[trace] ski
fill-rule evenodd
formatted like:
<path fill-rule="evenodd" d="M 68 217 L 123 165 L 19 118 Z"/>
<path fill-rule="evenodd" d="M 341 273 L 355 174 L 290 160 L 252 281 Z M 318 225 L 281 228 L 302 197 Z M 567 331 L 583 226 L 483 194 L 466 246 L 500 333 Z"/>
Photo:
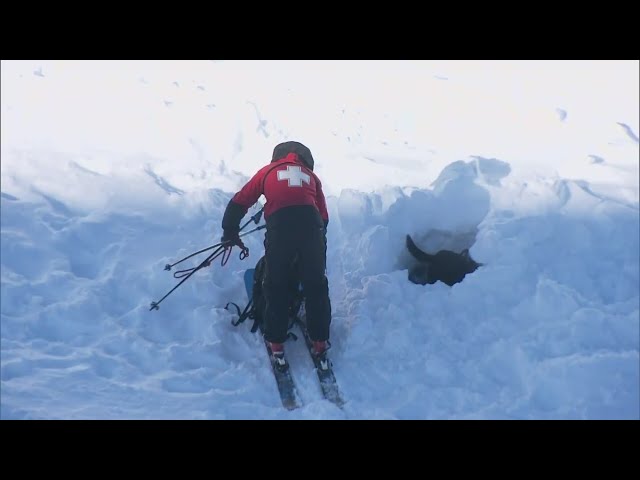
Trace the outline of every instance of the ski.
<path fill-rule="evenodd" d="M 342 407 L 345 403 L 339 391 L 338 385 L 330 361 L 329 362 L 328 368 L 323 369 L 318 359 L 313 352 L 313 342 L 309 335 L 305 324 L 301 317 L 298 317 L 297 322 L 304 338 L 304 340 L 314 365 L 319 381 L 323 396 L 328 400 L 340 407 Z"/>
<path fill-rule="evenodd" d="M 330 360 L 328 365 L 322 365 L 320 360 L 313 354 L 313 342 L 306 328 L 304 307 L 304 303 L 298 315 L 290 317 L 291 323 L 290 328 L 298 324 L 308 351 L 311 357 L 316 372 L 323 397 L 341 408 L 345 403 L 340 393 Z M 259 330 L 264 342 L 283 406 L 290 411 L 301 405 L 293 377 L 285 353 L 286 368 L 280 367 L 274 360 L 270 345 L 264 338 L 261 324 Z M 249 300 L 252 300 L 254 273 L 255 269 L 247 269 L 244 275 L 244 282 Z"/>
<path fill-rule="evenodd" d="M 295 384 L 288 363 L 286 368 L 282 368 L 276 365 L 269 343 L 265 339 L 261 327 L 260 330 L 260 336 L 262 337 L 268 356 L 283 406 L 288 410 L 292 410 L 300 406 L 297 397 Z M 252 297 L 254 269 L 248 269 L 244 275 L 244 281 L 249 301 Z"/>
<path fill-rule="evenodd" d="M 283 406 L 288 410 L 292 410 L 300 406 L 297 400 L 295 384 L 292 376 L 288 362 L 286 368 L 283 369 L 277 365 L 273 359 L 273 355 L 269 343 L 265 339 L 264 342 L 268 354 L 272 369 Z"/>

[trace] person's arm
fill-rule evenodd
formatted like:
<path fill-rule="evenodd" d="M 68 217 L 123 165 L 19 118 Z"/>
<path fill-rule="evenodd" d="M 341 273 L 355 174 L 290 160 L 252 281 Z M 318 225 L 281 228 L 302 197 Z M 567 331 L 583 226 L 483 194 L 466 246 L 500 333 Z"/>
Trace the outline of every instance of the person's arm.
<path fill-rule="evenodd" d="M 264 169 L 261 169 L 240 191 L 235 194 L 228 204 L 225 211 L 222 222 L 222 226 L 224 233 L 223 238 L 229 239 L 238 235 L 241 221 L 246 214 L 249 208 L 257 202 L 262 193 L 262 179 Z"/>
<path fill-rule="evenodd" d="M 222 242 L 238 236 L 239 234 L 239 226 L 241 221 L 248 209 L 235 202 L 232 198 L 226 207 L 222 222 L 223 234 Z"/>

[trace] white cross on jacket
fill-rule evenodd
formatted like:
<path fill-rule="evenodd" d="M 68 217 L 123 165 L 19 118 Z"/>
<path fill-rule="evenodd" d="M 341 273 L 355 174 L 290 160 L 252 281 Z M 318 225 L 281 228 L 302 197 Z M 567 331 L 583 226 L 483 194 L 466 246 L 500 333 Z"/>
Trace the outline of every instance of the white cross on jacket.
<path fill-rule="evenodd" d="M 302 187 L 304 182 L 310 185 L 310 176 L 302 171 L 300 166 L 287 165 L 286 171 L 282 170 L 277 171 L 277 175 L 278 181 L 284 180 L 288 180 L 288 186 L 293 187 Z"/>

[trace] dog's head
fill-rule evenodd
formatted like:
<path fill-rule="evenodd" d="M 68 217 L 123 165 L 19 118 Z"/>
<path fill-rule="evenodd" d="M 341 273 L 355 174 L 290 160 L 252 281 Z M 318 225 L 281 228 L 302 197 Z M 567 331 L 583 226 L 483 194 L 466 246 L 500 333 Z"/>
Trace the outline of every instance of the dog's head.
<path fill-rule="evenodd" d="M 466 267 L 466 271 L 467 273 L 471 273 L 475 271 L 478 267 L 484 265 L 480 263 L 479 263 L 472 259 L 467 248 L 460 253 L 461 258 L 465 261 Z"/>

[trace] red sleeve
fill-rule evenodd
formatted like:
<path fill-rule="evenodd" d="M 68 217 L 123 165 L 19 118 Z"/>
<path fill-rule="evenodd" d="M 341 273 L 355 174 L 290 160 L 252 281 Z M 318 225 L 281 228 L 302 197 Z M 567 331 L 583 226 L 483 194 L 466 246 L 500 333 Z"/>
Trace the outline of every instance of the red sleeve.
<path fill-rule="evenodd" d="M 269 166 L 261 168 L 242 189 L 231 199 L 236 203 L 246 208 L 247 209 L 255 204 L 263 193 L 263 183 L 264 171 Z"/>
<path fill-rule="evenodd" d="M 325 197 L 323 193 L 322 186 L 320 181 L 316 175 L 316 204 L 322 218 L 326 223 L 329 219 L 328 214 Z"/>

